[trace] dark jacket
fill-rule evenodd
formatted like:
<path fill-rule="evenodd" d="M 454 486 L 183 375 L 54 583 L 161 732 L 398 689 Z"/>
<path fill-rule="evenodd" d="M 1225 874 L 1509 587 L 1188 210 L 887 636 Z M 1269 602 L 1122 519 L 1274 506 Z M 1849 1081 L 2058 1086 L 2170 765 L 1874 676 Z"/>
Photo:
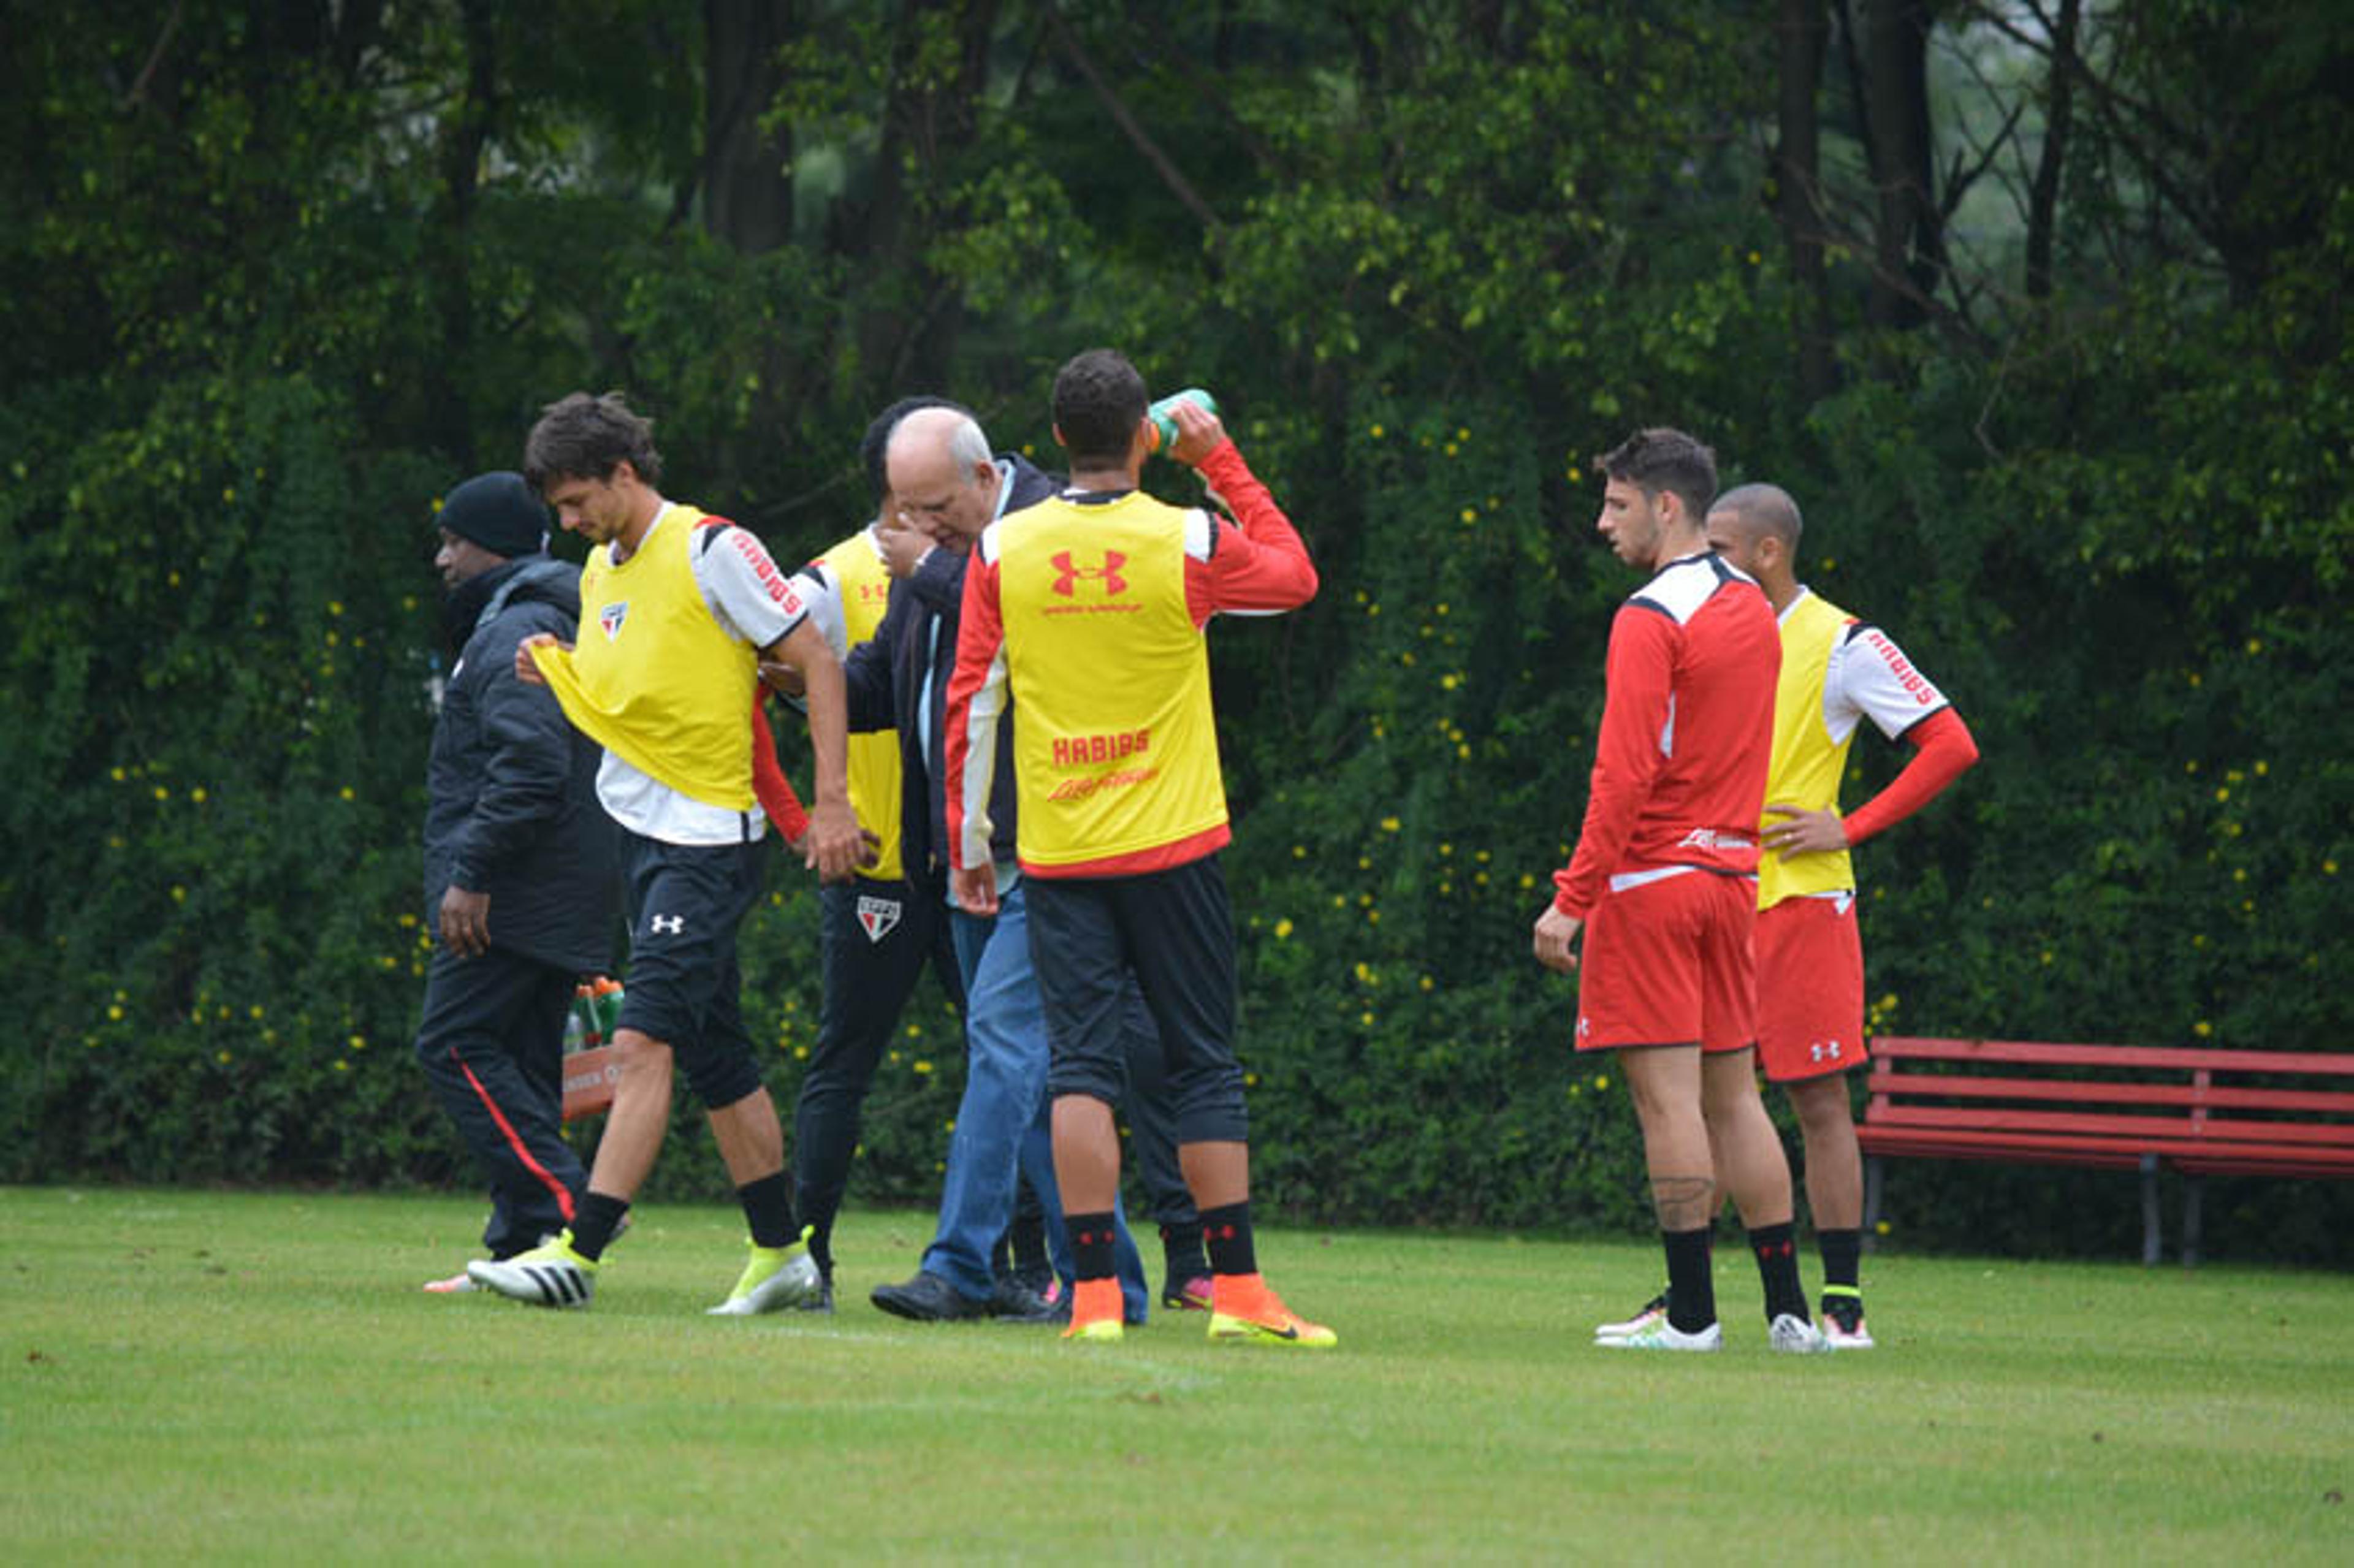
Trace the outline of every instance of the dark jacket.
<path fill-rule="evenodd" d="M 872 640 L 853 650 L 845 666 L 850 728 L 854 731 L 896 729 L 902 761 L 902 858 L 908 879 L 935 892 L 944 888 L 949 865 L 942 782 L 928 769 L 918 716 L 928 670 L 932 679 L 930 756 L 944 766 L 947 694 L 954 665 L 968 555 L 944 548 L 933 550 L 913 575 L 893 583 L 885 614 Z M 993 855 L 1002 863 L 1014 859 L 1016 798 L 1012 741 L 1019 713 L 1010 708 L 998 730 L 991 802 Z M 1002 512 L 1008 514 L 1058 494 L 1064 482 L 1013 453 L 1000 458 L 1012 467 L 1012 489 Z"/>
<path fill-rule="evenodd" d="M 512 562 L 470 580 L 452 596 L 451 611 L 481 618 L 504 588 L 504 602 L 473 624 L 445 688 L 431 745 L 423 840 L 427 928 L 436 933 L 441 895 L 451 884 L 490 895 L 489 924 L 493 944 L 583 974 L 602 971 L 611 964 L 617 885 L 618 831 L 594 795 L 601 748 L 569 725 L 551 691 L 518 681 L 513 669 L 515 646 L 525 638 L 546 630 L 568 640 L 578 633 L 578 568 L 542 556 Z"/>

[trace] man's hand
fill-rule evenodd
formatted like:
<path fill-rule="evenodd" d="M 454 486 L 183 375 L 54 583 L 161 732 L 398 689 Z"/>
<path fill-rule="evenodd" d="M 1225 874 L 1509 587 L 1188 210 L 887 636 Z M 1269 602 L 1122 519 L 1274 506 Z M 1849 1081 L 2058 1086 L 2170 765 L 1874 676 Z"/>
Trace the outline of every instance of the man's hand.
<path fill-rule="evenodd" d="M 1227 439 L 1220 418 L 1187 397 L 1171 406 L 1170 414 L 1178 429 L 1178 438 L 1167 455 L 1193 467 Z"/>
<path fill-rule="evenodd" d="M 810 826 L 798 843 L 806 867 L 816 871 L 822 883 L 846 882 L 857 869 L 876 863 L 878 839 L 862 828 L 853 809 L 845 802 L 820 803 L 810 810 Z"/>
<path fill-rule="evenodd" d="M 487 917 L 490 902 L 488 894 L 465 890 L 453 883 L 446 888 L 439 911 L 439 927 L 441 944 L 461 959 L 479 957 L 490 948 Z"/>
<path fill-rule="evenodd" d="M 1549 903 L 1535 923 L 1533 929 L 1533 952 L 1538 961 L 1554 971 L 1566 974 L 1575 972 L 1579 959 L 1573 949 L 1582 930 L 1583 919 L 1563 914 L 1555 906 Z"/>
<path fill-rule="evenodd" d="M 787 697 L 798 699 L 805 694 L 805 679 L 797 666 L 780 659 L 762 658 L 757 665 L 759 679 L 769 688 Z"/>
<path fill-rule="evenodd" d="M 957 870 L 952 875 L 952 889 L 958 907 L 969 915 L 992 918 L 999 913 L 999 906 L 994 868 L 990 864 Z"/>
<path fill-rule="evenodd" d="M 889 576 L 898 580 L 911 576 L 937 543 L 932 534 L 909 519 L 906 514 L 894 508 L 877 518 L 875 533 L 877 547 Z"/>
<path fill-rule="evenodd" d="M 1829 810 L 1811 810 L 1787 803 L 1769 803 L 1763 809 L 1769 818 L 1778 816 L 1786 820 L 1767 822 L 1761 834 L 1762 845 L 1787 859 L 1802 854 L 1835 852 L 1850 847 L 1844 824 L 1836 811 Z"/>
<path fill-rule="evenodd" d="M 569 651 L 571 645 L 564 642 L 553 633 L 543 632 L 530 636 L 518 643 L 515 655 L 514 674 L 519 681 L 530 685 L 543 685 L 546 683 L 530 650 L 544 645 Z"/>

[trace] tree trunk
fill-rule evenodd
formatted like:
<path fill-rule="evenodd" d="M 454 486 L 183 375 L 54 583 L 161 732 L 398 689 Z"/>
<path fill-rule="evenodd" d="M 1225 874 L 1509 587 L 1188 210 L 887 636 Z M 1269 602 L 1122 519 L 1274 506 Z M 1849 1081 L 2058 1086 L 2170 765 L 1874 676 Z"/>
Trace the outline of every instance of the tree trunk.
<path fill-rule="evenodd" d="M 1865 9 L 1865 77 L 1868 162 L 1875 195 L 1875 268 L 1867 316 L 1875 325 L 1910 328 L 1926 319 L 1926 303 L 1943 271 L 1942 225 L 1933 190 L 1933 158 L 1927 90 L 1927 44 L 1931 24 L 1929 0 L 1868 0 Z"/>
<path fill-rule="evenodd" d="M 794 223 L 791 131 L 788 124 L 765 132 L 760 124 L 783 81 L 777 52 L 790 36 L 793 22 L 791 0 L 705 0 L 706 77 L 705 109 L 705 228 L 743 254 L 761 254 L 790 242 Z"/>
<path fill-rule="evenodd" d="M 2052 291 L 2054 238 L 2059 192 L 2069 142 L 2076 64 L 2075 46 L 2082 0 L 2062 0 L 2052 37 L 2043 140 L 2031 189 L 2026 244 L 2025 287 L 2030 299 L 2048 299 Z"/>
<path fill-rule="evenodd" d="M 1772 155 L 1773 208 L 1789 246 L 1793 276 L 1800 293 L 1797 327 L 1799 387 L 1807 403 L 1817 401 L 1833 390 L 1836 379 L 1819 180 L 1819 94 L 1829 28 L 1822 0 L 1780 0 L 1777 20 L 1777 140 Z"/>
<path fill-rule="evenodd" d="M 461 103 L 440 124 L 437 157 L 442 185 L 430 259 L 430 291 L 440 324 L 440 350 L 423 366 L 433 442 L 465 471 L 475 466 L 469 398 L 474 347 L 471 228 L 483 150 L 491 136 L 499 87 L 499 57 L 494 0 L 464 0 L 460 11 L 466 84 Z"/>

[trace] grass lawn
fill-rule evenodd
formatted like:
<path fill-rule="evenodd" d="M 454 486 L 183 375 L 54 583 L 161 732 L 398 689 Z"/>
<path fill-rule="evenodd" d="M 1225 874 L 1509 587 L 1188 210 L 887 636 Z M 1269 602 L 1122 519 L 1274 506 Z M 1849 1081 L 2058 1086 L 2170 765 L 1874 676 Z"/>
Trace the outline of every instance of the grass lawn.
<path fill-rule="evenodd" d="M 1269 1276 L 1300 1311 L 1340 1330 L 1340 1350 L 1320 1353 L 1209 1346 L 1199 1316 L 1161 1315 L 1117 1347 L 1061 1345 L 1050 1329 L 903 1324 L 865 1304 L 866 1289 L 910 1272 L 929 1233 L 928 1214 L 853 1213 L 840 1229 L 840 1315 L 706 1319 L 740 1263 L 741 1217 L 722 1208 L 650 1205 L 610 1258 L 593 1308 L 564 1314 L 417 1288 L 466 1256 L 480 1206 L 457 1198 L 0 1188 L 0 1555 L 8 1561 L 354 1558 L 853 1558 L 1501 1559 L 2354 1562 L 2354 1278 L 2336 1275 L 1877 1256 L 1865 1271 L 1878 1351 L 1818 1358 L 1768 1354 L 1753 1267 L 1738 1245 L 1719 1254 L 1726 1350 L 1712 1357 L 1593 1350 L 1589 1325 L 1630 1310 L 1658 1282 L 1650 1245 L 1301 1229 L 1262 1237 Z"/>

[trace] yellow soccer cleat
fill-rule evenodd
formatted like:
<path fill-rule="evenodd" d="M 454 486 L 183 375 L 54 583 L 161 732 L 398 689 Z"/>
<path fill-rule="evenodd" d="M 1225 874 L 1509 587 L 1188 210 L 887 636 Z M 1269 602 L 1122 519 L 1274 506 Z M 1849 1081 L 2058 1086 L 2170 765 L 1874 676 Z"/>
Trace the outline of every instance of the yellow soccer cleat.
<path fill-rule="evenodd" d="M 748 1241 L 749 1258 L 727 1298 L 706 1311 L 711 1316 L 747 1316 L 808 1306 L 825 1295 L 825 1281 L 806 1244 L 813 1230 L 805 1227 L 800 1239 L 786 1247 L 765 1248 Z"/>

